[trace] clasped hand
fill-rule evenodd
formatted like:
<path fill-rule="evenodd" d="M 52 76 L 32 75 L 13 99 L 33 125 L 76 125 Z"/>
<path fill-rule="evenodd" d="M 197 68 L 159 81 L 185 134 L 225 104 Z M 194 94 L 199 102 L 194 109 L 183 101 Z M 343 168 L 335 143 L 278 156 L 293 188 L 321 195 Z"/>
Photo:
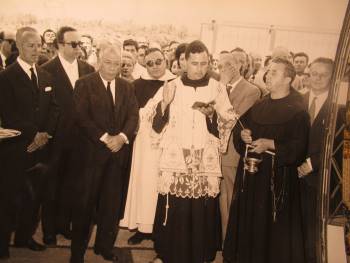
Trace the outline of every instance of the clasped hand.
<path fill-rule="evenodd" d="M 41 148 L 46 145 L 50 137 L 48 133 L 46 132 L 37 132 L 32 143 L 27 147 L 27 152 L 30 153 L 34 152 L 35 151 L 40 148 Z"/>
<path fill-rule="evenodd" d="M 107 135 L 107 136 L 104 142 L 105 142 L 106 146 L 112 151 L 110 152 L 117 152 L 121 149 L 125 142 L 125 139 L 120 135 L 111 136 L 113 135 Z"/>

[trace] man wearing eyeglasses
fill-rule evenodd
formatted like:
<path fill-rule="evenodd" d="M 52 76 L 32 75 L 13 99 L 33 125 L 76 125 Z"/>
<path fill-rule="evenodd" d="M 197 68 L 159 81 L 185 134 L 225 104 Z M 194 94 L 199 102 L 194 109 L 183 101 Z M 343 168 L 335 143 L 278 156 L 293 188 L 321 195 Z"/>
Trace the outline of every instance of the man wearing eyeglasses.
<path fill-rule="evenodd" d="M 52 196 L 51 201 L 43 205 L 42 220 L 44 239 L 44 243 L 48 245 L 56 245 L 56 232 L 64 235 L 67 240 L 71 238 L 70 228 L 71 220 L 71 204 L 76 171 L 74 171 L 74 165 L 76 161 L 71 157 L 74 150 L 76 136 L 79 136 L 76 130 L 73 115 L 73 91 L 76 80 L 81 77 L 90 73 L 94 72 L 94 68 L 87 63 L 77 59 L 80 54 L 81 43 L 79 34 L 76 29 L 68 26 L 64 26 L 59 29 L 56 35 L 56 48 L 58 48 L 58 55 L 53 59 L 42 66 L 42 68 L 51 73 L 56 90 L 57 101 L 61 110 L 61 114 L 57 137 L 54 142 L 54 152 L 53 165 L 52 169 L 55 174 L 57 180 L 52 180 L 52 187 L 58 196 Z"/>
<path fill-rule="evenodd" d="M 139 112 L 140 118 L 139 130 L 135 140 L 132 164 L 128 194 L 124 217 L 120 224 L 123 227 L 127 227 L 131 230 L 137 229 L 137 231 L 128 241 L 128 245 L 135 245 L 141 243 L 143 240 L 152 239 L 153 225 L 158 196 L 157 191 L 157 185 L 158 173 L 157 169 L 158 163 L 158 151 L 152 147 L 150 135 L 152 128 L 152 119 L 147 117 L 152 115 L 151 105 L 154 101 L 153 97 L 164 83 L 165 81 L 169 81 L 176 78 L 166 67 L 165 55 L 157 48 L 151 48 L 146 51 L 145 61 L 146 61 L 147 74 L 142 75 L 139 79 L 134 81 L 135 90 L 135 94 L 140 108 Z"/>
<path fill-rule="evenodd" d="M 18 207 L 20 203 L 20 211 L 16 228 L 15 246 L 28 248 L 35 251 L 41 251 L 46 248 L 32 238 L 36 230 L 37 216 L 39 212 L 41 192 L 40 181 L 45 177 L 47 164 L 49 160 L 51 139 L 55 133 L 59 113 L 55 98 L 54 87 L 49 73 L 36 66 L 41 48 L 41 40 L 37 31 L 30 27 L 24 27 L 17 30 L 16 39 L 19 50 L 18 60 L 0 73 L 0 117 L 4 128 L 19 130 L 21 133 L 19 137 L 6 139 L 0 143 L 0 158 L 1 162 L 0 189 L 0 260 L 8 258 L 9 254 L 8 246 L 16 217 Z"/>

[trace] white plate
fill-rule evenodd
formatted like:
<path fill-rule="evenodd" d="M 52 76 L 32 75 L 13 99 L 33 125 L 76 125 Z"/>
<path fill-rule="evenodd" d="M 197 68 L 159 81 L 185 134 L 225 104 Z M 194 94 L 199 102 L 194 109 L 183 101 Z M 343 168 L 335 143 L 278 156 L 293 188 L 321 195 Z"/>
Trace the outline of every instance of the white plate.
<path fill-rule="evenodd" d="M 6 129 L 0 128 L 0 139 L 9 138 L 15 137 L 20 135 L 21 133 L 20 131 L 11 129 Z"/>

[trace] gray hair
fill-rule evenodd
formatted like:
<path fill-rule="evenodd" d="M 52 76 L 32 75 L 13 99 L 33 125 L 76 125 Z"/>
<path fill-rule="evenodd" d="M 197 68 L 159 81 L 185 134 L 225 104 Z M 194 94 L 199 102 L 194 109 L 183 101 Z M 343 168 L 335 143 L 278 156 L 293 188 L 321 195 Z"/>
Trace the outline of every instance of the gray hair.
<path fill-rule="evenodd" d="M 16 35 L 16 41 L 17 45 L 21 45 L 21 44 L 23 41 L 24 34 L 25 36 L 27 32 L 33 34 L 38 34 L 37 30 L 31 27 L 27 26 L 26 27 L 22 27 L 17 30 Z"/>

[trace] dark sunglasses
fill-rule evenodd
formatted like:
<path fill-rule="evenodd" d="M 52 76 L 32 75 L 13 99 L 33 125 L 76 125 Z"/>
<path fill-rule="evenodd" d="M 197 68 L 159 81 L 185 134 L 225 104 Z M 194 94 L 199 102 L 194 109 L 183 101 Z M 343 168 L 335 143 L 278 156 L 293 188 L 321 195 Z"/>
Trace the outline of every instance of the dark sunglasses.
<path fill-rule="evenodd" d="M 75 48 L 79 46 L 80 47 L 81 47 L 83 43 L 81 41 L 77 42 L 73 41 L 71 42 L 60 42 L 63 44 L 71 45 L 73 49 L 74 48 Z"/>
<path fill-rule="evenodd" d="M 162 64 L 163 60 L 164 59 L 157 59 L 154 61 L 151 60 L 146 62 L 146 65 L 149 67 L 154 67 L 152 66 L 156 65 L 158 66 Z"/>

